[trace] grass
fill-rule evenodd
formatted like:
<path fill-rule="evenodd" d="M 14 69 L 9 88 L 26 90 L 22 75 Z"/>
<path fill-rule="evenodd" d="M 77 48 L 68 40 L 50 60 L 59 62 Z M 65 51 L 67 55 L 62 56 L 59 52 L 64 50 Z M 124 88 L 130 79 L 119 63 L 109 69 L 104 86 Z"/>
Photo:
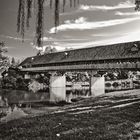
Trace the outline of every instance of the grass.
<path fill-rule="evenodd" d="M 0 136 L 1 140 L 19 140 L 30 139 L 34 140 L 38 139 L 51 140 L 79 140 L 77 139 L 84 140 L 131 140 L 140 138 L 140 102 L 139 96 L 134 96 L 128 95 L 124 97 L 124 94 L 122 97 L 112 96 L 104 96 L 100 97 L 81 100 L 73 104 L 62 107 L 61 112 L 53 112 L 46 114 L 34 117 L 24 118 L 0 124 Z M 133 103 L 126 106 L 113 108 L 114 106 L 119 105 L 126 104 L 129 103 Z"/>

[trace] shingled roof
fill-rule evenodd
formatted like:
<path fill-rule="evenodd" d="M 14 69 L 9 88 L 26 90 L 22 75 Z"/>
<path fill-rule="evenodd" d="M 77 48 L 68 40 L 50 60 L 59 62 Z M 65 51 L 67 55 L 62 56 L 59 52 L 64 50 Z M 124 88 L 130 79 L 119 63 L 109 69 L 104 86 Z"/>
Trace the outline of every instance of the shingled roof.
<path fill-rule="evenodd" d="M 136 42 L 130 42 L 117 44 L 100 46 L 95 47 L 87 48 L 72 50 L 68 51 L 51 53 L 38 56 L 29 57 L 27 58 L 20 64 L 21 66 L 30 64 L 32 65 L 47 64 L 49 64 L 47 65 L 56 63 L 71 62 L 87 61 L 100 60 L 117 59 L 136 58 L 140 58 L 140 42 L 138 41 Z"/>

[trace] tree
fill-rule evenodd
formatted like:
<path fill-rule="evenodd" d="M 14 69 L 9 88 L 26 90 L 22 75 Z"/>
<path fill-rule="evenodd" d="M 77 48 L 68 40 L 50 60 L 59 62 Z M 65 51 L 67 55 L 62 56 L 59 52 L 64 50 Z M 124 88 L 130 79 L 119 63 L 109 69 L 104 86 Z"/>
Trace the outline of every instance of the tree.
<path fill-rule="evenodd" d="M 11 60 L 11 65 L 12 67 L 16 67 L 20 64 L 20 60 L 16 60 L 13 56 Z"/>
<path fill-rule="evenodd" d="M 45 2 L 49 2 L 50 8 L 53 9 L 54 7 L 54 16 L 55 14 L 54 20 L 54 24 L 57 31 L 57 27 L 59 24 L 59 17 L 60 7 L 62 7 L 64 13 L 65 11 L 66 2 L 67 3 L 69 3 L 70 7 L 76 7 L 76 5 L 78 5 L 80 0 L 19 0 L 18 14 L 17 19 L 17 32 L 20 33 L 24 41 L 24 39 L 25 27 L 29 28 L 30 17 L 31 19 L 32 17 L 32 12 L 33 4 L 36 8 L 35 10 L 37 11 L 35 16 L 36 16 L 37 21 L 36 24 L 36 31 L 35 40 L 36 44 L 38 47 L 42 47 L 43 28 L 44 14 L 44 4 Z"/>
<path fill-rule="evenodd" d="M 4 41 L 0 42 L 0 58 L 2 58 L 2 54 L 4 50 L 3 47 L 4 49 L 5 43 L 3 42 Z"/>
<path fill-rule="evenodd" d="M 135 8 L 136 11 L 140 11 L 140 0 L 135 0 L 136 7 Z"/>
<path fill-rule="evenodd" d="M 54 47 L 48 46 L 50 47 L 46 47 L 44 54 L 52 53 L 57 52 L 57 49 Z"/>
<path fill-rule="evenodd" d="M 0 67 L 8 66 L 9 64 L 9 59 L 5 56 L 2 54 L 8 51 L 7 50 L 5 47 L 5 44 L 2 40 L 0 43 Z"/>
<path fill-rule="evenodd" d="M 16 62 L 15 63 L 15 59 L 16 58 L 12 57 L 11 64 L 13 66 L 15 66 Z"/>

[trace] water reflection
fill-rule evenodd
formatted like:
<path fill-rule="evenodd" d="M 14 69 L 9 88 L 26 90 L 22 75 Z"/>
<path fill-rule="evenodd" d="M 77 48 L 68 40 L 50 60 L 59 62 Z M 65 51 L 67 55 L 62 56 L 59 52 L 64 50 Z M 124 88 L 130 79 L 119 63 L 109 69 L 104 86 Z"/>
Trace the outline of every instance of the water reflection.
<path fill-rule="evenodd" d="M 7 106 L 8 106 L 8 101 L 6 97 L 0 96 L 0 107 Z"/>
<path fill-rule="evenodd" d="M 33 102 L 46 101 L 57 102 L 62 101 L 71 102 L 71 99 L 79 97 L 91 96 L 90 95 L 89 89 L 76 89 L 68 88 L 70 89 L 63 87 L 65 88 L 51 88 L 50 87 L 49 92 L 39 92 L 35 93 L 26 91 L 16 90 L 1 90 L 0 93 L 0 107 L 5 106 L 16 104 L 21 104 L 23 102 Z"/>
<path fill-rule="evenodd" d="M 89 90 L 85 89 L 80 90 L 76 90 L 72 89 L 74 90 L 67 90 L 66 93 L 66 99 L 64 99 L 68 102 L 71 102 L 71 99 L 74 99 L 80 97 L 86 97 L 90 96 L 90 94 Z"/>
<path fill-rule="evenodd" d="M 50 88 L 50 101 L 53 102 L 65 101 L 66 99 L 66 88 L 65 87 L 63 88 L 58 88 L 60 87 L 56 88 L 52 87 L 54 88 Z"/>
<path fill-rule="evenodd" d="M 35 93 L 26 91 L 18 90 L 1 90 L 0 93 L 0 100 L 1 98 L 0 103 L 1 104 L 6 101 L 9 103 L 7 104 L 15 104 L 19 103 L 23 101 L 37 101 L 48 100 L 50 98 L 50 94 L 46 92 L 41 92 Z"/>
<path fill-rule="evenodd" d="M 50 87 L 49 92 L 42 92 L 34 93 L 26 91 L 14 90 L 1 90 L 0 93 L 0 119 L 2 122 L 6 122 L 11 120 L 16 119 L 23 117 L 27 115 L 21 108 L 22 107 L 30 108 L 32 103 L 38 103 L 44 101 L 49 101 L 54 102 L 65 101 L 71 103 L 71 100 L 75 98 L 82 97 L 90 96 L 90 93 L 88 89 L 82 89 L 84 88 L 77 90 L 79 89 L 68 88 L 70 89 L 63 87 L 65 88 L 51 88 Z"/>

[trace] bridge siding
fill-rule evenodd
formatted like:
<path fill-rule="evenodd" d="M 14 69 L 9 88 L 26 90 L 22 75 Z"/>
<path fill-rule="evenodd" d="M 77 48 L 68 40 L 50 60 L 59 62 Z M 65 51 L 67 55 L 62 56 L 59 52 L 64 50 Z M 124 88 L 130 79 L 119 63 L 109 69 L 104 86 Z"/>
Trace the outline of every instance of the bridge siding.
<path fill-rule="evenodd" d="M 121 64 L 115 63 L 112 63 L 108 64 L 95 64 L 79 65 L 73 65 L 55 66 L 39 67 L 24 68 L 20 70 L 25 71 L 44 71 L 59 70 L 89 70 L 87 69 L 92 70 L 98 70 L 102 69 L 100 70 L 111 69 L 140 69 L 140 63 L 119 63 Z"/>
<path fill-rule="evenodd" d="M 89 48 L 80 49 L 67 51 L 54 53 L 37 56 L 29 57 L 23 61 L 20 65 L 23 69 L 20 70 L 25 71 L 40 71 L 59 70 L 84 70 L 88 69 L 92 70 L 105 69 L 139 69 L 140 67 L 140 42 L 138 41 L 136 42 L 130 42 L 117 44 L 102 46 L 100 46 Z"/>

